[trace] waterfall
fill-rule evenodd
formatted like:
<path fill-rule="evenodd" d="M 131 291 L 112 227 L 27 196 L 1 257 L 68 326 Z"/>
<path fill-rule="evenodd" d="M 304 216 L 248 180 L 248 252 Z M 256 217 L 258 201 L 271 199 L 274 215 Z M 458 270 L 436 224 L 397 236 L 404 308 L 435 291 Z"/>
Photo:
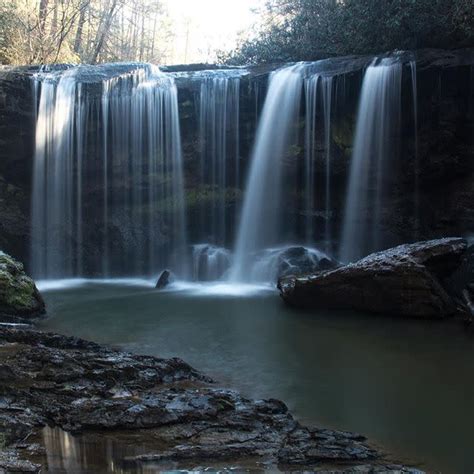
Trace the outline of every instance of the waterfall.
<path fill-rule="evenodd" d="M 326 168 L 325 191 L 325 230 L 324 234 L 325 248 L 326 252 L 330 251 L 332 233 L 331 232 L 332 207 L 331 200 L 331 122 L 332 100 L 332 94 L 333 76 L 328 76 L 323 78 L 322 83 L 322 92 L 324 115 L 324 134 L 325 154 Z"/>
<path fill-rule="evenodd" d="M 263 106 L 259 108 L 263 82 L 242 79 L 248 72 L 243 69 L 166 73 L 148 64 L 122 64 L 42 70 L 34 76 L 36 135 L 32 203 L 32 270 L 36 278 L 60 278 L 82 276 L 154 275 L 168 267 L 179 278 L 206 280 L 225 278 L 232 282 L 273 280 L 276 271 L 305 253 L 322 251 L 329 256 L 340 228 L 334 221 L 340 199 L 334 191 L 340 180 L 336 173 L 342 166 L 342 152 L 350 145 L 339 146 L 341 99 L 353 95 L 352 81 L 345 82 L 345 73 L 367 65 L 367 59 L 349 59 L 338 63 L 323 61 L 286 66 L 271 73 Z M 375 59 L 364 72 L 348 183 L 339 258 L 349 262 L 386 244 L 382 226 L 390 185 L 391 167 L 397 154 L 401 95 L 402 58 Z M 415 135 L 414 213 L 417 229 L 419 215 L 416 63 L 410 61 Z M 236 212 L 248 139 L 253 122 L 240 117 L 241 100 L 245 111 L 260 116 L 249 161 L 241 211 Z M 186 152 L 189 216 L 186 212 L 177 86 L 186 80 L 179 103 L 184 107 L 181 121 L 194 140 L 187 142 Z M 187 221 L 191 222 L 188 239 Z"/>
<path fill-rule="evenodd" d="M 352 261 L 380 248 L 383 244 L 381 237 L 381 213 L 386 190 L 387 167 L 395 156 L 398 143 L 402 65 L 398 60 L 387 59 L 375 60 L 367 69 L 363 81 L 358 113 L 357 122 L 346 201 L 340 255 L 341 261 Z"/>
<path fill-rule="evenodd" d="M 96 67 L 80 66 L 61 72 L 40 72 L 34 77 L 38 103 L 32 201 L 32 268 L 36 278 L 70 277 L 100 272 L 103 276 L 127 272 L 152 275 L 168 265 L 178 275 L 186 276 L 186 251 L 184 185 L 176 87 L 173 78 L 151 65 L 106 65 Z M 117 247 L 116 232 L 125 236 L 122 246 Z M 97 83 L 102 89 L 101 96 L 96 100 Z"/>
<path fill-rule="evenodd" d="M 315 161 L 316 139 L 317 98 L 317 92 L 320 75 L 314 75 L 306 78 L 304 83 L 306 108 L 305 111 L 305 168 L 304 172 L 305 176 L 305 191 L 304 202 L 306 219 L 305 220 L 305 242 L 309 245 L 313 242 L 315 230 L 313 225 L 314 209 L 315 183 L 315 174 L 314 167 Z"/>
<path fill-rule="evenodd" d="M 414 153 L 415 155 L 414 164 L 414 230 L 415 238 L 418 238 L 420 230 L 420 219 L 419 176 L 420 173 L 419 164 L 418 128 L 418 117 L 417 94 L 417 76 L 416 61 L 411 59 L 410 64 L 411 76 L 412 90 L 413 112 L 414 140 Z"/>
<path fill-rule="evenodd" d="M 302 65 L 298 64 L 277 71 L 271 76 L 267 95 L 260 119 L 251 160 L 251 165 L 236 243 L 234 258 L 234 262 L 229 274 L 229 280 L 234 281 L 245 281 L 252 266 L 252 261 L 257 251 L 277 244 L 280 237 L 280 216 L 282 203 L 280 197 L 280 183 L 284 157 L 291 138 L 292 128 L 297 122 L 303 82 Z"/>
<path fill-rule="evenodd" d="M 36 276 L 59 275 L 70 276 L 73 272 L 71 260 L 73 250 L 64 237 L 72 235 L 74 214 L 72 183 L 73 179 L 74 139 L 74 114 L 76 94 L 76 71 L 72 69 L 64 73 L 56 84 L 49 76 L 41 85 L 41 91 L 37 115 L 36 144 L 32 198 L 32 265 Z"/>
<path fill-rule="evenodd" d="M 231 188 L 238 189 L 240 182 L 239 139 L 239 107 L 240 75 L 233 71 L 217 71 L 203 78 L 201 84 L 199 105 L 200 171 L 200 183 L 205 189 L 209 196 L 209 203 L 207 209 L 201 208 L 200 225 L 200 231 L 201 239 L 217 245 L 225 245 L 227 241 L 227 230 L 230 224 L 226 211 L 229 204 L 229 198 L 226 194 Z"/>
<path fill-rule="evenodd" d="M 323 111 L 324 133 L 323 139 L 325 154 L 324 158 L 325 162 L 324 199 L 325 204 L 324 221 L 324 244 L 326 252 L 330 251 L 331 236 L 331 220 L 332 216 L 331 195 L 331 135 L 332 101 L 334 77 L 314 73 L 306 77 L 304 82 L 306 111 L 305 116 L 305 199 L 305 240 L 308 245 L 313 245 L 315 238 L 314 218 L 315 212 L 315 199 L 317 192 L 315 185 L 315 155 L 317 147 L 318 103 L 318 89 L 320 92 L 322 109 Z"/>

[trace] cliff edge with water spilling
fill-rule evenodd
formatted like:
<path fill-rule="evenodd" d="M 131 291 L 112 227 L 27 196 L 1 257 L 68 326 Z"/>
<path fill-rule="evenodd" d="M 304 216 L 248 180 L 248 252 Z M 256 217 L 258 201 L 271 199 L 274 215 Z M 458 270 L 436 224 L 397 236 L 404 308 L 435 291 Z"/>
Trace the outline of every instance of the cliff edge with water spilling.
<path fill-rule="evenodd" d="M 473 190 L 474 54 L 472 50 L 453 51 L 423 51 L 390 56 L 397 67 L 399 120 L 390 133 L 393 156 L 382 167 L 372 164 L 367 176 L 364 197 L 357 205 L 358 227 L 369 228 L 377 222 L 377 239 L 383 247 L 411 241 L 453 235 L 468 235 L 474 228 Z M 129 72 L 133 65 L 118 65 L 80 79 L 84 117 L 74 124 L 73 136 L 87 128 L 81 175 L 77 174 L 77 150 L 73 154 L 71 168 L 66 168 L 71 184 L 65 196 L 74 212 L 82 216 L 72 227 L 53 209 L 58 220 L 42 247 L 58 239 L 67 250 L 62 255 L 65 274 L 103 275 L 106 269 L 110 275 L 156 272 L 137 263 L 155 252 L 167 252 L 179 240 L 174 198 L 165 198 L 176 174 L 154 170 L 147 154 L 151 146 L 160 147 L 160 137 L 145 136 L 127 145 L 130 154 L 121 157 L 113 150 L 125 138 L 112 111 L 105 116 L 104 83 Z M 204 244 L 229 249 L 235 248 L 252 159 L 252 151 L 266 99 L 270 72 L 276 68 L 184 71 L 178 68 L 161 73 L 172 76 L 176 87 L 176 103 L 182 153 L 183 196 L 188 272 L 193 268 L 191 246 Z M 293 141 L 282 153 L 277 211 L 281 229 L 271 243 L 295 243 L 321 248 L 336 256 L 340 253 L 357 129 L 363 80 L 369 68 L 380 65 L 381 58 L 362 57 L 333 59 L 305 65 L 298 118 L 289 131 Z M 35 124 L 39 110 L 35 107 L 34 68 L 19 68 L 0 71 L 0 198 L 0 244 L 8 252 L 32 265 L 32 201 L 35 154 Z M 136 90 L 129 104 L 146 122 L 152 109 L 145 105 L 158 100 Z M 126 167 L 114 169 L 111 160 Z M 166 195 L 152 194 L 161 188 Z M 282 107 L 274 113 L 286 114 Z M 63 152 L 51 150 L 60 158 Z M 117 112 L 124 121 L 126 113 Z M 132 102 L 134 95 L 142 102 Z M 375 98 L 374 111 L 380 100 Z M 129 108 L 123 100 L 120 107 Z M 344 239 L 351 242 L 352 234 Z"/>

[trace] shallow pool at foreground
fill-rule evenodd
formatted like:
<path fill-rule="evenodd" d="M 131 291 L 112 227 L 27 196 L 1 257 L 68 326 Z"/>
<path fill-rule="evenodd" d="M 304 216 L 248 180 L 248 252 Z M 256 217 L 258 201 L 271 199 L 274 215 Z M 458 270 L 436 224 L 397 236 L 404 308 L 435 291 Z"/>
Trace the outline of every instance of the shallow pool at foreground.
<path fill-rule="evenodd" d="M 472 430 L 474 426 L 474 336 L 457 323 L 402 320 L 387 317 L 334 313 L 311 314 L 286 308 L 270 287 L 177 284 L 164 292 L 154 290 L 152 281 L 131 279 L 119 281 L 77 281 L 40 283 L 51 315 L 40 325 L 46 329 L 115 345 L 134 351 L 164 357 L 179 356 L 225 385 L 240 389 L 249 396 L 278 398 L 284 400 L 298 417 L 305 422 L 361 432 L 399 458 L 422 462 L 424 467 L 452 473 L 474 472 L 474 452 L 472 448 Z"/>

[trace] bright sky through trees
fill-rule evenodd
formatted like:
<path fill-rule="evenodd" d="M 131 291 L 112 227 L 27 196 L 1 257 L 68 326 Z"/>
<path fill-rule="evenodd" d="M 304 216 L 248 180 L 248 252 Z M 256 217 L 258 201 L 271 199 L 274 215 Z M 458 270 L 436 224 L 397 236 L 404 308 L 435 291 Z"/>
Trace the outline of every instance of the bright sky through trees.
<path fill-rule="evenodd" d="M 170 14 L 174 31 L 173 46 L 171 54 L 167 62 L 171 64 L 205 62 L 215 62 L 215 51 L 235 48 L 238 33 L 249 28 L 255 20 L 252 10 L 261 6 L 262 0 L 164 0 Z"/>

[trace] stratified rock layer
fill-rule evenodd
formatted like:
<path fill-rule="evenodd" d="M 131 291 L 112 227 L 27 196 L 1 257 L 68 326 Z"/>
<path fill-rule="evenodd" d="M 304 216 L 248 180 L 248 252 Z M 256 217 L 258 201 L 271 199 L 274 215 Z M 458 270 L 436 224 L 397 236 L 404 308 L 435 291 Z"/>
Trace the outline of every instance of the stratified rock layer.
<path fill-rule="evenodd" d="M 443 317 L 454 313 L 457 308 L 443 286 L 443 282 L 459 265 L 468 243 L 462 238 L 446 238 L 403 245 L 384 251 L 372 254 L 354 263 L 333 270 L 320 272 L 310 276 L 282 278 L 279 282 L 279 288 L 284 301 L 297 307 L 316 308 L 347 309 L 412 317 Z"/>
<path fill-rule="evenodd" d="M 33 280 L 25 273 L 23 264 L 17 261 L 8 255 L 0 251 L 0 321 L 3 317 L 35 317 L 45 313 L 45 304 Z"/>
<path fill-rule="evenodd" d="M 173 460 L 184 466 L 197 462 L 235 461 L 251 458 L 274 465 L 310 465 L 317 468 L 328 463 L 335 466 L 342 462 L 352 466 L 363 463 L 367 472 L 382 466 L 379 453 L 365 444 L 365 438 L 357 434 L 301 426 L 292 416 L 282 402 L 275 400 L 250 400 L 231 390 L 213 388 L 210 380 L 179 359 L 166 360 L 115 351 L 84 340 L 23 329 L 0 328 L 0 428 L 8 446 L 22 439 L 28 434 L 46 424 L 77 433 L 89 430 L 143 430 L 143 439 L 156 441 L 156 449 L 145 455 L 125 460 L 129 463 L 141 463 Z M 0 470 L 10 462 L 19 463 L 13 455 L 0 457 Z"/>

